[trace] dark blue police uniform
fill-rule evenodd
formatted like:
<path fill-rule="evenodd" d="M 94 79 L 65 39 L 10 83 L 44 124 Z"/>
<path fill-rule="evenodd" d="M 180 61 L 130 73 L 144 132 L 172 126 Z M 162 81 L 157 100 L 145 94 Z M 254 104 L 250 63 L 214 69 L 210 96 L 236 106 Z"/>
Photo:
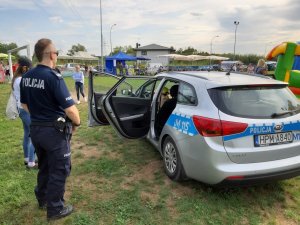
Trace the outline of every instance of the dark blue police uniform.
<path fill-rule="evenodd" d="M 30 129 L 31 138 L 38 157 L 38 165 L 39 169 L 35 194 L 40 206 L 45 206 L 47 203 L 47 216 L 50 217 L 59 213 L 64 207 L 64 203 L 65 181 L 70 172 L 71 166 L 70 156 L 71 156 L 70 148 L 71 128 L 67 129 L 58 129 L 54 122 L 61 117 L 66 118 L 65 111 L 63 110 L 75 104 L 61 75 L 56 72 L 49 67 L 43 65 L 39 65 L 26 73 L 22 78 L 21 85 L 21 103 L 27 104 L 31 117 L 32 123 Z"/>

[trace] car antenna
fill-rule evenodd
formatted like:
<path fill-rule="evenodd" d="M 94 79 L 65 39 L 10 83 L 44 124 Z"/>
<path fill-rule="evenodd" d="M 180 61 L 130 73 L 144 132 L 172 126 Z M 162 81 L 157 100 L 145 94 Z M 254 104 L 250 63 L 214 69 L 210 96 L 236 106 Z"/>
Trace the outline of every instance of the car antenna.
<path fill-rule="evenodd" d="M 234 62 L 230 69 L 226 74 L 226 75 L 230 75 L 230 72 L 233 71 L 233 66 L 234 68 L 235 64 Z"/>

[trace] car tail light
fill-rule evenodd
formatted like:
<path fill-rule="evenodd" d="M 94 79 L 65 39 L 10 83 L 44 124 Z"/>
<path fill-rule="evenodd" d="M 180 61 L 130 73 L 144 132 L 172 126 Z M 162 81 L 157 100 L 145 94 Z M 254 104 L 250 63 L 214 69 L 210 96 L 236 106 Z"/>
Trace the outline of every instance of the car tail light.
<path fill-rule="evenodd" d="M 196 128 L 201 135 L 207 137 L 220 136 L 224 136 L 243 132 L 248 126 L 248 124 L 244 123 L 234 122 L 215 119 L 205 117 L 197 116 L 193 115 L 193 121 Z"/>

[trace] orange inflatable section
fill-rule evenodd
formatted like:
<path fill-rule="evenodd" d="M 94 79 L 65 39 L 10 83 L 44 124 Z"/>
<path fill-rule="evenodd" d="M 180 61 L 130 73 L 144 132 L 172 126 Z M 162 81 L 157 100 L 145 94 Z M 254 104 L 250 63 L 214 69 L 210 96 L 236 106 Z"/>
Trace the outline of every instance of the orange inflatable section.
<path fill-rule="evenodd" d="M 300 88 L 289 86 L 289 89 L 296 95 L 300 95 Z"/>

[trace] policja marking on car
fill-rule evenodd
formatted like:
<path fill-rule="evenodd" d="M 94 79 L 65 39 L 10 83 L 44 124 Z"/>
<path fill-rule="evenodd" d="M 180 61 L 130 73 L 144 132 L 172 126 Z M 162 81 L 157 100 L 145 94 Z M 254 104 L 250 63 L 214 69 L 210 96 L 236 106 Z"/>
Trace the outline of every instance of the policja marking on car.
<path fill-rule="evenodd" d="M 226 136 L 224 136 L 224 141 L 228 141 L 231 140 L 248 136 L 256 135 L 261 134 L 266 134 L 275 133 L 279 132 L 275 130 L 276 123 L 273 123 L 269 125 L 263 124 L 262 126 L 258 126 L 255 124 L 253 124 L 247 128 L 244 132 L 237 134 L 230 135 Z M 298 134 L 295 134 L 295 131 L 300 131 L 300 121 L 296 120 L 298 121 L 292 122 L 294 121 L 290 121 L 286 123 L 282 123 L 282 127 L 281 131 L 284 132 L 290 131 L 294 131 L 294 140 L 300 140 L 299 138 L 300 138 Z"/>

